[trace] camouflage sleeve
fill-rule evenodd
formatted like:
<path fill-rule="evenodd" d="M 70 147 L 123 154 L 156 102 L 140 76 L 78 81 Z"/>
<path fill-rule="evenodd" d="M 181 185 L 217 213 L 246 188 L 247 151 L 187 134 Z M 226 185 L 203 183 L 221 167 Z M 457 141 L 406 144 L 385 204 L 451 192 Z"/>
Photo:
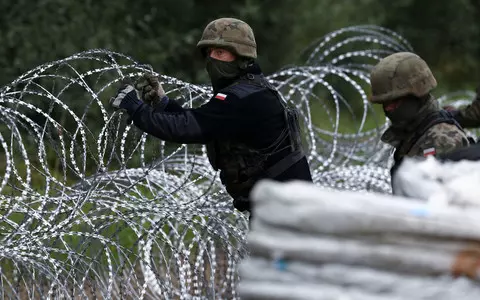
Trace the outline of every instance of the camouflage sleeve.
<path fill-rule="evenodd" d="M 430 155 L 434 155 L 446 153 L 469 145 L 468 139 L 464 133 L 454 125 L 445 123 L 440 123 L 429 129 L 415 144 L 409 152 L 408 156 L 417 156 L 426 157 Z"/>
<path fill-rule="evenodd" d="M 458 110 L 451 111 L 453 116 L 462 127 L 467 128 L 473 128 L 480 127 L 480 98 L 479 91 L 477 91 L 477 95 L 475 100 L 469 105 Z"/>

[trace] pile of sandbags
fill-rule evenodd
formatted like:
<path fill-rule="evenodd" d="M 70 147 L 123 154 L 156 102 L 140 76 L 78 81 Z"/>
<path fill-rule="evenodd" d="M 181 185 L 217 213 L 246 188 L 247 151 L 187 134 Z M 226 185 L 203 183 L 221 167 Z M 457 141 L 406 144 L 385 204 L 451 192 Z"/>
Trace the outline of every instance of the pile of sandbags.
<path fill-rule="evenodd" d="M 250 256 L 241 263 L 239 292 L 242 299 L 343 299 L 367 300 L 374 299 L 430 299 L 434 300 L 452 299 L 459 300 L 480 298 L 480 211 L 475 208 L 447 207 L 432 206 L 429 202 L 386 195 L 326 190 L 308 183 L 296 182 L 283 184 L 270 181 L 263 181 L 257 185 L 252 194 L 254 205 L 254 217 L 248 239 Z"/>
<path fill-rule="evenodd" d="M 405 159 L 392 180 L 395 194 L 429 201 L 438 205 L 443 205 L 480 206 L 480 162 L 475 162 L 466 160 L 458 162 L 441 162 L 431 157 L 425 160 L 419 160 L 411 158 Z"/>

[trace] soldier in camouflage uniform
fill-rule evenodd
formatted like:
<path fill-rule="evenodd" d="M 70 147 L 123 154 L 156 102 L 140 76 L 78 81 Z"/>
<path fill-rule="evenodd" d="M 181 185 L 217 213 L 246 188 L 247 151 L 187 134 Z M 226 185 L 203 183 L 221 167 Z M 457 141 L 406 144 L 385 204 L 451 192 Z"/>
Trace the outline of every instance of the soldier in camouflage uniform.
<path fill-rule="evenodd" d="M 468 140 L 461 127 L 448 112 L 440 109 L 438 102 L 429 92 L 436 87 L 437 83 L 426 62 L 415 54 L 407 52 L 399 52 L 384 58 L 373 68 L 370 79 L 371 83 L 372 95 L 370 99 L 372 103 L 382 104 L 385 114 L 390 120 L 392 124 L 381 137 L 382 141 L 391 145 L 395 148 L 394 158 L 396 163 L 392 169 L 392 175 L 404 157 L 426 157 L 432 155 L 443 154 L 468 145 Z"/>
<path fill-rule="evenodd" d="M 241 211 L 251 211 L 249 194 L 254 184 L 263 177 L 279 181 L 296 180 L 312 181 L 309 165 L 301 147 L 301 141 L 296 111 L 285 106 L 279 94 L 264 77 L 257 61 L 256 43 L 253 32 L 249 25 L 240 20 L 231 18 L 220 18 L 207 25 L 197 46 L 205 58 L 206 69 L 210 77 L 214 94 L 205 105 L 192 109 L 185 109 L 166 95 L 157 77 L 147 74 L 140 79 L 135 86 L 127 85 L 121 88 L 116 96 L 110 101 L 113 108 L 125 110 L 138 128 L 163 140 L 178 143 L 194 143 L 207 145 L 208 158 L 214 169 L 220 170 L 220 178 L 234 201 L 234 206 Z M 138 99 L 137 90 L 140 92 L 142 100 Z"/>

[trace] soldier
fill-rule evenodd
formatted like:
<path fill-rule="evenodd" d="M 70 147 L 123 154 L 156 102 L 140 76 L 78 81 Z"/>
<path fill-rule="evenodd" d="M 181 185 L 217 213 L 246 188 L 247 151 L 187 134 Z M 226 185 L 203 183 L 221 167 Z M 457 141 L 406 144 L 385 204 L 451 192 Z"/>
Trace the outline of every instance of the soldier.
<path fill-rule="evenodd" d="M 111 101 L 113 108 L 125 110 L 138 128 L 156 137 L 169 142 L 206 144 L 209 161 L 215 170 L 220 170 L 220 179 L 234 200 L 234 207 L 241 211 L 251 211 L 251 205 L 248 198 L 253 185 L 262 178 L 269 178 L 280 181 L 285 181 L 294 179 L 312 181 L 309 165 L 301 147 L 301 141 L 296 111 L 285 106 L 279 94 L 264 77 L 257 61 L 256 43 L 253 32 L 249 25 L 240 20 L 231 18 L 220 18 L 207 25 L 197 46 L 205 58 L 206 66 L 214 92 L 208 103 L 196 109 L 184 109 L 174 100 L 168 99 L 157 77 L 147 75 L 135 86 L 142 91 L 145 102 L 138 99 L 134 86 L 130 85 L 123 86 Z"/>
<path fill-rule="evenodd" d="M 385 114 L 390 120 L 392 124 L 381 137 L 382 141 L 391 145 L 395 148 L 394 158 L 395 164 L 391 170 L 392 176 L 404 157 L 424 157 L 446 153 L 465 146 L 469 145 L 467 138 L 461 127 L 449 113 L 439 108 L 438 102 L 430 93 L 432 89 L 436 87 L 437 83 L 426 62 L 415 54 L 407 52 L 401 52 L 390 55 L 381 60 L 373 69 L 370 77 L 372 93 L 370 101 L 374 103 L 382 104 Z"/>

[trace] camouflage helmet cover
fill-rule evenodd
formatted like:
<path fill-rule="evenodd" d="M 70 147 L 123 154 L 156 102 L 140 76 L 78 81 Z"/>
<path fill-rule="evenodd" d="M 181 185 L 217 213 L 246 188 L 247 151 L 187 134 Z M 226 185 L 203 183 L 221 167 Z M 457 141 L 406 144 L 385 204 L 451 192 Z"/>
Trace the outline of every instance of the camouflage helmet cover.
<path fill-rule="evenodd" d="M 400 52 L 388 56 L 382 59 L 373 69 L 370 76 L 372 95 L 370 99 L 371 103 L 384 103 L 408 95 L 413 95 L 417 97 L 421 97 L 427 95 L 431 90 L 437 86 L 436 80 L 426 62 L 417 55 L 409 52 Z"/>
<path fill-rule="evenodd" d="M 203 49 L 210 47 L 223 47 L 231 50 L 237 55 L 246 57 L 255 58 L 257 57 L 256 44 L 253 31 L 248 24 L 240 20 L 233 18 L 220 18 L 209 23 L 206 27 L 200 40 L 197 45 L 198 48 Z"/>

